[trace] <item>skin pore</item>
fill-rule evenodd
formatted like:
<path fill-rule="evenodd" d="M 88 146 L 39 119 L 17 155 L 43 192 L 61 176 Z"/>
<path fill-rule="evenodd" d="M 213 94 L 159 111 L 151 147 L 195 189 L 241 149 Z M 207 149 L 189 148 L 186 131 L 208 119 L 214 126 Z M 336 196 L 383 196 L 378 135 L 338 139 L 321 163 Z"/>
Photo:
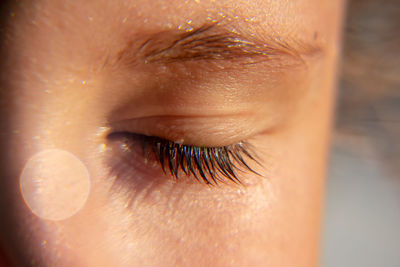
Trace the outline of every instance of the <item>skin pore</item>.
<path fill-rule="evenodd" d="M 334 97 L 335 68 L 340 46 L 340 33 L 343 2 L 330 0 L 272 1 L 183 1 L 36 0 L 11 2 L 3 38 L 1 82 L 1 111 L 6 120 L 2 142 L 4 168 L 0 188 L 1 244 L 17 265 L 30 266 L 314 266 L 318 264 L 319 230 L 323 181 Z M 162 172 L 158 162 L 141 154 L 137 144 L 127 148 L 124 139 L 110 139 L 110 134 L 126 132 L 162 138 L 178 144 L 199 147 L 220 147 L 232 145 L 245 141 L 250 144 L 260 163 L 247 162 L 259 175 L 246 170 L 237 172 L 241 185 L 225 180 L 213 186 L 207 185 L 181 172 L 178 180 Z M 50 149 L 70 152 L 84 165 L 90 176 L 90 193 L 80 209 L 60 221 L 36 216 L 25 202 L 20 189 L 20 176 L 30 159 L 39 153 Z M 67 185 L 50 189 L 56 203 L 63 196 L 62 204 L 68 205 L 75 196 L 87 193 L 77 190 L 71 195 L 61 193 L 68 190 Z M 39 200 L 41 209 L 47 209 L 50 200 Z M 31 176 L 39 175 L 34 167 Z"/>

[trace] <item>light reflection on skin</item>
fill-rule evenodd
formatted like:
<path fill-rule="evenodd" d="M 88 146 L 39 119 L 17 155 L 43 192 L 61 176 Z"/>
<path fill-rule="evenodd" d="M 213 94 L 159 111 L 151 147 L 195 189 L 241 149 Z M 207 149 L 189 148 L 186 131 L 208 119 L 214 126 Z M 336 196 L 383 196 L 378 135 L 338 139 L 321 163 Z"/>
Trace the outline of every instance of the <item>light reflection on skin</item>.
<path fill-rule="evenodd" d="M 43 219 L 58 221 L 66 219 L 74 215 L 82 209 L 88 198 L 90 191 L 90 176 L 86 167 L 76 156 L 64 150 L 54 149 L 50 149 L 39 152 L 29 159 L 22 172 L 20 178 L 20 182 L 21 192 L 26 204 L 34 214 Z"/>

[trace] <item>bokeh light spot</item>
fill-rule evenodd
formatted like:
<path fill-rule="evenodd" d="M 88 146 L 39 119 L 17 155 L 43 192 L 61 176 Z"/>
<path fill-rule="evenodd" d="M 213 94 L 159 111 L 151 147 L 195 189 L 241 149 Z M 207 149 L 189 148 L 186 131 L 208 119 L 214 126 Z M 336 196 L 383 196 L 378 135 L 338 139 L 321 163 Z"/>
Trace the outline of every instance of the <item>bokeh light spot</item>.
<path fill-rule="evenodd" d="M 40 152 L 31 157 L 25 165 L 20 177 L 20 187 L 22 195 L 26 204 L 34 214 L 43 219 L 54 220 L 64 220 L 76 214 L 85 204 L 89 195 L 91 184 L 89 172 L 81 160 L 71 153 L 67 151 L 58 149 L 48 149 Z"/>

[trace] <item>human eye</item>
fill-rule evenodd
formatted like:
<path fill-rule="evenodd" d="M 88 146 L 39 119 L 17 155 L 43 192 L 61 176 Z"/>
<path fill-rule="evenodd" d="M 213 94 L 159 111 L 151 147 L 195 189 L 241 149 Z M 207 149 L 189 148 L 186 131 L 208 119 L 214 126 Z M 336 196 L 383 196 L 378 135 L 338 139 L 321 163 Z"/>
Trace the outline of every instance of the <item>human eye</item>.
<path fill-rule="evenodd" d="M 128 41 L 126 46 L 116 54 L 118 59 L 108 57 L 103 71 L 110 75 L 111 85 L 115 87 L 114 72 L 108 72 L 108 68 L 119 67 L 118 77 L 123 80 L 133 72 L 137 77 L 129 77 L 127 85 L 123 84 L 119 89 L 125 93 L 126 101 L 114 108 L 108 119 L 103 135 L 110 147 L 106 155 L 111 175 L 117 181 L 130 182 L 170 178 L 177 183 L 192 178 L 202 183 L 215 185 L 229 181 L 241 184 L 241 177 L 253 173 L 262 178 L 254 168 L 263 168 L 263 164 L 256 160 L 257 146 L 254 137 L 267 136 L 289 116 L 290 110 L 285 102 L 289 92 L 293 99 L 300 95 L 302 84 L 297 84 L 297 88 L 289 88 L 293 82 L 283 78 L 289 73 L 293 75 L 293 81 L 305 73 L 305 60 L 312 60 L 320 51 L 319 45 L 290 45 L 279 38 L 263 40 L 241 33 L 239 28 L 223 21 L 207 23 L 189 30 L 169 30 L 146 34 L 143 39 Z M 139 93 L 132 93 L 131 88 L 138 88 Z"/>

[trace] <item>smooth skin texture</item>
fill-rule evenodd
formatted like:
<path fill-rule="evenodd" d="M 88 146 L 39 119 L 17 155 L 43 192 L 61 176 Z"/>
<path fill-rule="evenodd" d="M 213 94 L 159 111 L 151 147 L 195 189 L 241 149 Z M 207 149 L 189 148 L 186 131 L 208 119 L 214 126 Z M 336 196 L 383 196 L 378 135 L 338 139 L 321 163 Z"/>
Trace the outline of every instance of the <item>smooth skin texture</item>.
<path fill-rule="evenodd" d="M 4 117 L 2 144 L 4 167 L 0 189 L 1 243 L 15 263 L 22 266 L 173 266 L 318 266 L 321 205 L 324 176 L 334 98 L 335 69 L 340 47 L 340 33 L 343 9 L 343 1 L 317 0 L 283 1 L 114 1 L 96 0 L 90 1 L 37 0 L 12 2 L 5 25 L 1 80 L 2 94 L 1 111 Z M 223 146 L 246 140 L 252 144 L 263 166 L 250 163 L 260 175 L 241 173 L 242 186 L 227 182 L 212 187 L 196 182 L 193 177 L 183 177 L 177 182 L 161 172 L 146 168 L 139 159 L 132 168 L 121 164 L 121 145 L 107 139 L 108 134 L 121 130 L 150 135 L 198 146 Z M 85 205 L 75 216 L 59 221 L 45 220 L 34 215 L 25 204 L 19 190 L 19 176 L 29 158 L 45 149 L 62 149 L 74 154 L 84 163 L 91 176 L 91 192 Z M 184 50 L 174 50 L 158 62 L 159 57 L 143 58 L 137 49 L 148 37 L 159 40 L 153 46 L 167 43 L 170 38 L 211 23 L 217 24 L 216 31 L 263 43 L 257 48 L 276 47 L 276 42 L 288 45 L 290 52 L 277 53 L 258 62 L 251 56 L 169 62 L 171 55 L 182 55 Z M 233 47 L 222 44 L 229 56 Z"/>

